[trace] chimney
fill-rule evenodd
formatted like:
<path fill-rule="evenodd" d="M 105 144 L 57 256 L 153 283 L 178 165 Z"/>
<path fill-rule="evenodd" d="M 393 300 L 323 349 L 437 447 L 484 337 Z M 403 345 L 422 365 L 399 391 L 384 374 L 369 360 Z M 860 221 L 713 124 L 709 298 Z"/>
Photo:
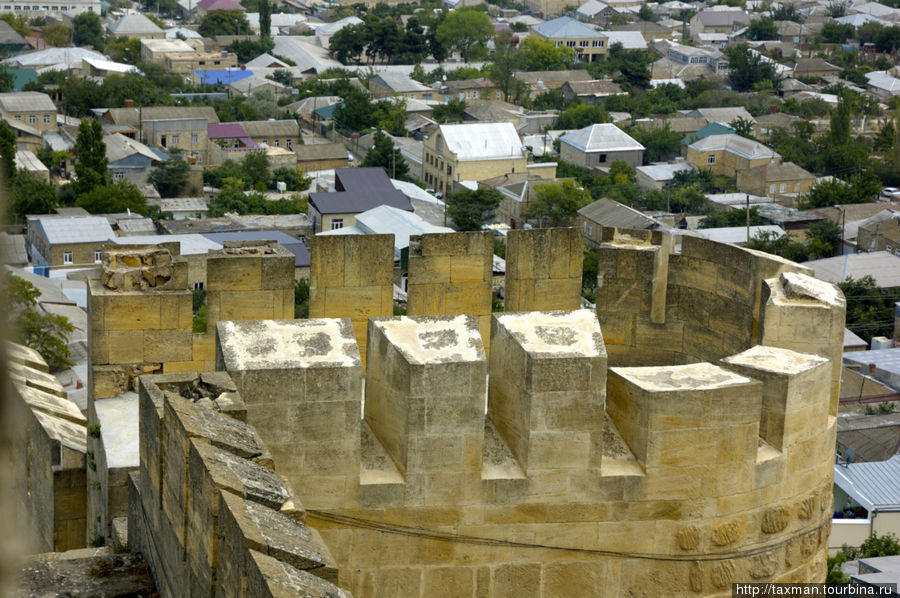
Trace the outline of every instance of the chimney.
<path fill-rule="evenodd" d="M 130 99 L 125 99 L 124 102 L 124 107 L 129 108 L 134 108 L 134 100 Z"/>

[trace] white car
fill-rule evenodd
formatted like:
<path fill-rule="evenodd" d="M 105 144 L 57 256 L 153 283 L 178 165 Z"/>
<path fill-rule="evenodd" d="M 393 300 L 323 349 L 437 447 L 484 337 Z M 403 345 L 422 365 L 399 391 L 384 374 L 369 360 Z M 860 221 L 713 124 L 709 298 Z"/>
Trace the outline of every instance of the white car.
<path fill-rule="evenodd" d="M 899 194 L 900 194 L 900 189 L 892 187 L 884 187 L 881 193 L 882 197 L 893 198 Z"/>

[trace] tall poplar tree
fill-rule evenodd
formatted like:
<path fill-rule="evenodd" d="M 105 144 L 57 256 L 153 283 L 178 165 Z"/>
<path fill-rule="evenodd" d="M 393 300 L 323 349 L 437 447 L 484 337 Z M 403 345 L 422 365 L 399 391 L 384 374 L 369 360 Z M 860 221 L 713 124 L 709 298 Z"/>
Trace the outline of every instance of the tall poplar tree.
<path fill-rule="evenodd" d="M 80 123 L 75 145 L 76 161 L 74 170 L 77 178 L 71 185 L 76 196 L 85 194 L 100 186 L 108 185 L 110 181 L 106 148 L 103 138 L 102 127 L 97 119 L 84 118 Z"/>

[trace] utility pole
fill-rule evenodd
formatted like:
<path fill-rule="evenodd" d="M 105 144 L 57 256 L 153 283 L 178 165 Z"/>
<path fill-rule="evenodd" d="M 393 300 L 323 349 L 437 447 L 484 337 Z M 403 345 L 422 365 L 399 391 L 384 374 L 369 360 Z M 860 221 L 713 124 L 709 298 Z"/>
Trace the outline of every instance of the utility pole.
<path fill-rule="evenodd" d="M 748 244 L 750 240 L 750 201 L 749 194 L 746 194 L 746 240 Z"/>

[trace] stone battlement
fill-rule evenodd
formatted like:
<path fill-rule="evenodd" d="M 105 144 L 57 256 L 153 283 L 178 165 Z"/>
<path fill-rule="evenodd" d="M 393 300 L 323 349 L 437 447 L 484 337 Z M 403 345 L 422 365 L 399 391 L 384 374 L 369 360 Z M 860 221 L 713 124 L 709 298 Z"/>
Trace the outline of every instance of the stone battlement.
<path fill-rule="evenodd" d="M 255 431 L 245 423 L 224 413 L 243 413 L 243 403 L 229 381 L 216 379 L 218 375 L 173 374 L 141 377 L 139 389 L 140 413 L 140 472 L 131 475 L 128 528 L 130 549 L 141 552 L 150 564 L 162 596 L 227 597 L 267 597 L 300 594 L 313 597 L 338 597 L 350 595 L 332 585 L 337 581 L 336 563 L 316 531 L 305 525 L 305 512 L 290 485 L 272 469 L 272 457 Z M 212 400 L 210 391 L 219 395 Z"/>
<path fill-rule="evenodd" d="M 251 427 L 305 507 L 305 515 L 334 553 L 340 585 L 358 596 L 550 596 L 641 595 L 652 582 L 671 596 L 723 595 L 734 581 L 823 581 L 830 512 L 835 423 L 845 305 L 836 287 L 809 278 L 809 269 L 769 255 L 683 236 L 680 247 L 664 232 L 606 230 L 599 250 L 597 310 L 579 310 L 582 249 L 579 231 L 568 229 L 511 231 L 507 247 L 507 313 L 488 315 L 491 242 L 485 233 L 428 234 L 412 240 L 409 261 L 409 317 L 391 317 L 393 247 L 389 236 L 314 237 L 311 245 L 311 320 L 288 320 L 289 273 L 277 255 L 246 248 L 209 259 L 210 321 L 206 333 L 192 336 L 193 361 L 162 359 L 162 371 L 219 369 L 229 372 Z M 217 587 L 232 559 L 211 565 L 208 539 L 193 539 L 203 522 L 222 532 L 231 495 L 247 497 L 239 482 L 202 482 L 221 447 L 214 440 L 222 431 L 195 423 L 223 416 L 193 404 L 158 382 L 158 392 L 145 389 L 141 378 L 141 438 L 157 439 L 135 488 L 165 553 L 189 546 L 185 568 L 168 571 L 162 587 Z M 191 511 L 195 475 L 200 488 L 216 488 L 220 494 Z M 114 318 L 101 318 L 94 332 L 118 334 Z M 111 301 L 109 289 L 91 286 L 92 301 Z M 121 367 L 145 368 L 147 340 L 142 357 Z"/>

